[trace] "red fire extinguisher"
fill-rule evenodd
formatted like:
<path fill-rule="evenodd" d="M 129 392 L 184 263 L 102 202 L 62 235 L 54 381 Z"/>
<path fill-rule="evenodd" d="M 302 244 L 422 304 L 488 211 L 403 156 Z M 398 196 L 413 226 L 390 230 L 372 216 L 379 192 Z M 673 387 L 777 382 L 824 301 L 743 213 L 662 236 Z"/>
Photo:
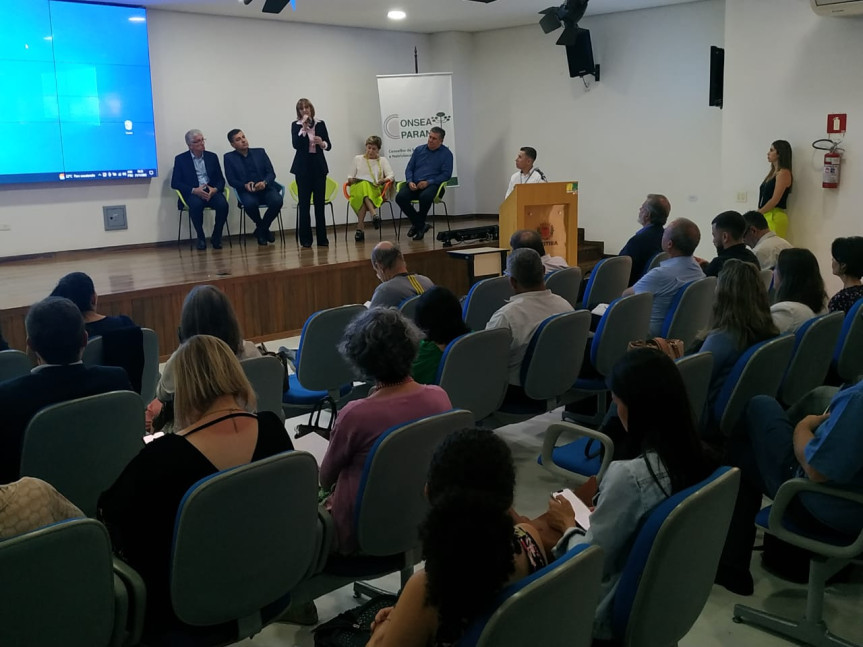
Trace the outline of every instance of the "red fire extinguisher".
<path fill-rule="evenodd" d="M 832 149 L 824 155 L 824 163 L 822 179 L 822 188 L 839 188 L 841 163 L 841 155 L 836 149 Z"/>

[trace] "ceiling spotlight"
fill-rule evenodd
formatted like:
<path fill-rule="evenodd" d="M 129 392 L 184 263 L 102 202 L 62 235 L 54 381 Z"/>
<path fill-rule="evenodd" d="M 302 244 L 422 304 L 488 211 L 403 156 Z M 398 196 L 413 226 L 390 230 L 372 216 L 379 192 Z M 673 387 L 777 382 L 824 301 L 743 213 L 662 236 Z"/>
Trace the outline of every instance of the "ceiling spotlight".
<path fill-rule="evenodd" d="M 387 15 L 388 18 L 392 20 L 402 20 L 406 18 L 406 13 L 401 10 L 390 10 Z"/>
<path fill-rule="evenodd" d="M 251 4 L 252 0 L 238 0 L 239 3 L 244 5 L 248 5 Z"/>
<path fill-rule="evenodd" d="M 558 7 L 550 7 L 539 12 L 542 16 L 539 23 L 544 33 L 550 33 L 563 26 L 564 30 L 557 41 L 557 45 L 574 45 L 577 39 L 578 29 L 577 23 L 581 20 L 587 8 L 588 0 L 568 0 Z"/>

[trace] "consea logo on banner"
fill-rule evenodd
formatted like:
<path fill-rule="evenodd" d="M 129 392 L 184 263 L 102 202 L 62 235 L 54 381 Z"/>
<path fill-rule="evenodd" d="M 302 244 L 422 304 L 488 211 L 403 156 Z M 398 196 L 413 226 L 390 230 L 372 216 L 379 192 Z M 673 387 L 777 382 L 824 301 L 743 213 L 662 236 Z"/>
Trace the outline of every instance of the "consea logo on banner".
<path fill-rule="evenodd" d="M 437 126 L 441 127 L 452 120 L 452 116 L 444 112 L 438 112 L 432 117 L 402 117 L 397 114 L 390 114 L 384 120 L 384 129 L 387 136 L 393 139 L 427 138 L 431 128 Z"/>

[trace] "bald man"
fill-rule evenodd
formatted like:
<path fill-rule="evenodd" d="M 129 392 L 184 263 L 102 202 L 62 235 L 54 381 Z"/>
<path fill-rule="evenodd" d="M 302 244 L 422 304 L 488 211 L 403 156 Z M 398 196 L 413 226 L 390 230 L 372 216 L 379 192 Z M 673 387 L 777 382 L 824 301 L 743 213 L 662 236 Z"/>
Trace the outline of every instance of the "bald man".
<path fill-rule="evenodd" d="M 425 276 L 408 272 L 405 259 L 399 247 L 388 241 L 382 241 L 374 247 L 371 257 L 372 266 L 381 284 L 376 288 L 368 308 L 379 307 L 398 307 L 404 300 L 420 294 L 435 285 L 432 280 Z"/>

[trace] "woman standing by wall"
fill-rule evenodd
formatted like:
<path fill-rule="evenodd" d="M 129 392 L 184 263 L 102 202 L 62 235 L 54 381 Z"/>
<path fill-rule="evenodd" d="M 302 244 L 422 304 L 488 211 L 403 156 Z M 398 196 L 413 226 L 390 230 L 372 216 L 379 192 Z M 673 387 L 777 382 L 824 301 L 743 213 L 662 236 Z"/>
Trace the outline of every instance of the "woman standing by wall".
<path fill-rule="evenodd" d="M 771 230 L 775 232 L 781 238 L 787 238 L 788 218 L 786 211 L 787 199 L 792 187 L 793 179 L 791 170 L 792 160 L 792 150 L 789 142 L 782 140 L 777 140 L 772 143 L 767 155 L 768 161 L 771 165 L 771 169 L 760 186 L 759 191 L 759 207 L 758 211 L 764 215 Z"/>

